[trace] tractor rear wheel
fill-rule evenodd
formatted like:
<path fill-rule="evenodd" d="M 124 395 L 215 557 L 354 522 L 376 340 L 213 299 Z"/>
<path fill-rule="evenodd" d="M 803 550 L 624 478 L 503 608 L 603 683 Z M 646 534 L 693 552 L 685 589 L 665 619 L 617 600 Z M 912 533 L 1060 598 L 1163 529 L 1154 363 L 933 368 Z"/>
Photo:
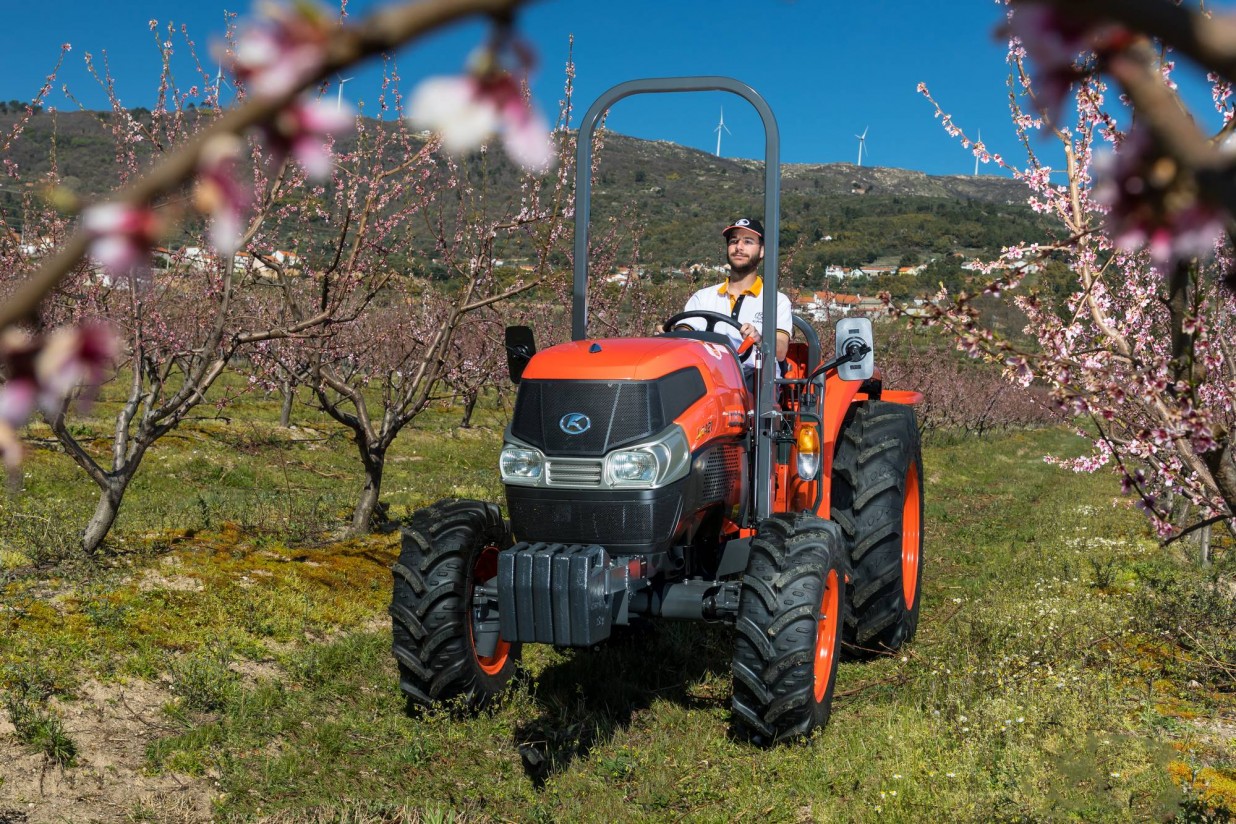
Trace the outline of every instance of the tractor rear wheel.
<path fill-rule="evenodd" d="M 846 564 L 842 538 L 835 524 L 808 514 L 777 514 L 759 523 L 742 583 L 733 665 L 733 720 L 737 732 L 755 743 L 767 745 L 805 736 L 828 721 L 842 642 Z"/>
<path fill-rule="evenodd" d="M 476 587 L 497 576 L 498 552 L 512 545 L 510 530 L 496 505 L 470 500 L 445 500 L 416 512 L 402 531 L 401 553 L 393 569 L 394 586 L 390 610 L 393 626 L 393 652 L 399 667 L 401 689 L 407 695 L 409 709 L 426 708 L 457 698 L 469 709 L 481 708 L 500 693 L 514 674 L 521 647 L 500 640 L 490 655 L 479 654 L 475 642 L 474 594 Z"/>
<path fill-rule="evenodd" d="M 855 406 L 852 417 L 842 429 L 833 466 L 831 512 L 845 536 L 852 573 L 848 619 L 844 634 L 847 653 L 861 659 L 895 651 L 915 637 L 921 600 L 923 499 L 922 492 L 921 446 L 914 411 L 909 406 L 874 400 Z"/>

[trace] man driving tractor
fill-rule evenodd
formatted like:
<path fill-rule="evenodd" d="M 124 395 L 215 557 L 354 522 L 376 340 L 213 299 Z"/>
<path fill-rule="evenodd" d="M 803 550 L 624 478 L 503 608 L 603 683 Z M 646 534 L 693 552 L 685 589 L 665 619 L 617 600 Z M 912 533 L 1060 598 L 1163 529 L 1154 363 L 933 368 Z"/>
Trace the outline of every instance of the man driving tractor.
<path fill-rule="evenodd" d="M 758 272 L 764 257 L 764 227 L 758 219 L 742 217 L 724 228 L 729 275 L 725 282 L 699 290 L 687 300 L 684 311 L 709 311 L 729 316 L 740 325 L 741 330 L 725 326 L 719 329 L 732 338 L 735 350 L 739 349 L 744 339 L 751 339 L 757 346 L 761 339 L 763 277 Z M 776 358 L 780 365 L 785 361 L 792 330 L 792 307 L 787 296 L 779 291 L 777 298 L 777 327 Z M 698 318 L 687 318 L 676 324 L 675 329 L 703 329 L 705 321 Z M 753 371 L 755 364 L 752 358 L 744 361 L 744 371 Z"/>

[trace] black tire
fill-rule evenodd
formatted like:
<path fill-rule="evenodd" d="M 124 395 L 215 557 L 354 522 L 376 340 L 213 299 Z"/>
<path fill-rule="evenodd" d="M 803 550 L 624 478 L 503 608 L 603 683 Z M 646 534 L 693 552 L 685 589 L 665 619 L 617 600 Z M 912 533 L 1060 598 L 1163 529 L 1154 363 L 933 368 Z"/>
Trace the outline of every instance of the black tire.
<path fill-rule="evenodd" d="M 835 524 L 810 514 L 777 514 L 763 521 L 757 529 L 742 584 L 733 661 L 733 721 L 736 734 L 763 746 L 806 736 L 827 722 L 831 708 L 844 623 L 846 563 L 842 538 Z"/>
<path fill-rule="evenodd" d="M 848 616 L 844 634 L 847 653 L 856 658 L 869 658 L 896 650 L 913 639 L 917 628 L 921 601 L 923 497 L 920 439 L 914 411 L 910 406 L 874 400 L 857 405 L 841 432 L 833 466 L 831 513 L 845 537 L 852 574 Z"/>
<path fill-rule="evenodd" d="M 520 653 L 520 645 L 500 643 L 493 657 L 479 658 L 473 641 L 472 606 L 474 586 L 497 574 L 497 553 L 513 544 L 509 529 L 496 505 L 470 500 L 445 500 L 414 513 L 408 526 L 403 527 L 400 557 L 392 569 L 394 582 L 390 611 L 393 625 L 393 652 L 399 667 L 401 689 L 407 695 L 409 711 L 458 699 L 467 710 L 484 707 L 505 688 L 514 673 Z"/>

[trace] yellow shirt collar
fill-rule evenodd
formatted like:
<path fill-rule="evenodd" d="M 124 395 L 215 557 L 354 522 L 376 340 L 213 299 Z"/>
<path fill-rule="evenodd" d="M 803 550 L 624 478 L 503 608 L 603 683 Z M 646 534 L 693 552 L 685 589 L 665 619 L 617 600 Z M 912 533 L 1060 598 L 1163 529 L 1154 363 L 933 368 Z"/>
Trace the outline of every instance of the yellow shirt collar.
<path fill-rule="evenodd" d="M 757 276 L 752 285 L 741 294 L 758 297 L 761 293 L 763 284 L 762 276 Z M 728 294 L 728 281 L 719 285 L 718 292 L 719 296 Z"/>

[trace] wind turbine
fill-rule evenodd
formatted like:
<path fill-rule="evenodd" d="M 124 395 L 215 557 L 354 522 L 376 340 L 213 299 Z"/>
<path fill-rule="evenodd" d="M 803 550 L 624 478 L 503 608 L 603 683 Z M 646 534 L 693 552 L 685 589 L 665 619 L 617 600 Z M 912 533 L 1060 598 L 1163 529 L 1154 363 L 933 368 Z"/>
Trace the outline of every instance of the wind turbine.
<path fill-rule="evenodd" d="M 979 174 L 979 155 L 976 151 L 975 156 L 974 176 L 977 177 Z M 977 140 L 977 144 L 981 144 L 981 130 L 979 130 L 977 134 L 978 138 Z"/>
<path fill-rule="evenodd" d="M 224 85 L 236 92 L 234 85 L 224 78 L 221 62 L 217 62 L 216 85 L 216 100 L 219 107 L 222 108 L 222 89 Z M 229 36 L 233 31 L 229 23 L 228 12 L 224 11 L 225 31 Z M 228 37 L 228 45 L 231 46 L 231 39 Z"/>
<path fill-rule="evenodd" d="M 732 134 L 729 129 L 725 126 L 724 122 L 723 105 L 720 111 L 720 120 L 718 125 L 714 130 L 717 134 L 716 156 L 720 157 L 721 147 L 722 131 Z"/>
<path fill-rule="evenodd" d="M 341 109 L 343 88 L 344 84 L 354 78 L 350 77 L 346 78 L 337 75 L 339 82 L 337 96 L 337 111 Z"/>
<path fill-rule="evenodd" d="M 232 84 L 224 77 L 221 64 L 217 64 L 216 83 L 216 99 L 221 109 L 222 107 L 222 89 L 225 86 L 234 90 Z"/>
<path fill-rule="evenodd" d="M 858 158 L 857 165 L 861 167 L 865 146 L 865 141 L 869 128 L 870 127 L 865 127 L 864 132 L 860 135 L 855 135 L 859 142 L 858 149 Z"/>

